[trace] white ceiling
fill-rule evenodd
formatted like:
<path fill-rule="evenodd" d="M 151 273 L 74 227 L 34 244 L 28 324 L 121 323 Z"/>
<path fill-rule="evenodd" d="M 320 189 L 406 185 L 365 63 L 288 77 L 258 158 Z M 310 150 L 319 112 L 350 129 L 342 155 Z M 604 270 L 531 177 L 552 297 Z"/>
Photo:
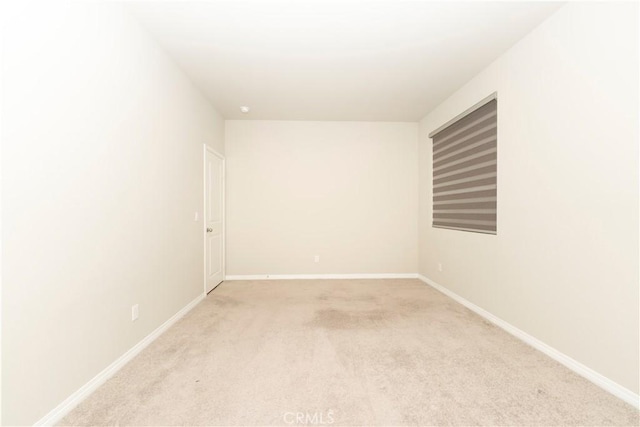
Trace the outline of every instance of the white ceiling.
<path fill-rule="evenodd" d="M 228 119 L 415 121 L 422 117 L 555 11 L 562 4 L 537 2 L 464 2 L 442 1 L 429 2 L 383 1 L 240 1 L 134 2 L 129 5 L 133 13 L 202 90 L 221 114 Z M 241 105 L 251 106 L 251 112 L 245 115 L 238 110 Z"/>

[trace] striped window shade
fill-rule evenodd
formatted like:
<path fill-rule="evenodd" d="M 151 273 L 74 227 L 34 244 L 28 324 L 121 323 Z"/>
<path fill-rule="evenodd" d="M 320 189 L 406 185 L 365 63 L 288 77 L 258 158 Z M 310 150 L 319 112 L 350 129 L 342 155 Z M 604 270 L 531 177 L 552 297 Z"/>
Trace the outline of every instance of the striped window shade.
<path fill-rule="evenodd" d="M 497 100 L 493 94 L 428 135 L 433 138 L 433 227 L 493 234 L 497 231 Z"/>

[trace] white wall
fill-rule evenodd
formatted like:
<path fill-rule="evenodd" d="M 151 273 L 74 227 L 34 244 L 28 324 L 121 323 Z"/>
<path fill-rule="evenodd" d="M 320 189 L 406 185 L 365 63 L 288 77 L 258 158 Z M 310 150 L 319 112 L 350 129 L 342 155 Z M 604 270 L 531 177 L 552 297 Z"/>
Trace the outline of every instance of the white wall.
<path fill-rule="evenodd" d="M 224 122 L 184 76 L 118 4 L 42 3 L 37 5 L 15 2 L 4 12 L 6 20 L 4 29 L 2 194 L 3 254 L 2 322 L 3 420 L 4 425 L 31 425 L 192 300 L 203 292 L 202 222 L 194 222 L 194 211 L 202 209 L 202 143 L 206 143 L 223 152 Z M 131 323 L 131 305 L 140 303 L 140 320 Z"/>
<path fill-rule="evenodd" d="M 572 3 L 565 6 L 428 115 L 421 123 L 420 159 L 420 272 L 424 275 L 609 378 L 638 394 L 639 341 L 638 160 L 638 5 L 629 3 Z M 431 228 L 431 141 L 426 134 L 496 90 L 498 94 L 498 235 L 494 236 Z M 443 263 L 443 272 L 437 270 L 437 262 Z"/>
<path fill-rule="evenodd" d="M 227 275 L 385 273 L 415 273 L 417 269 L 417 167 L 418 123 L 266 121 L 226 121 L 227 177 Z M 320 263 L 314 263 L 314 255 L 320 255 Z"/>

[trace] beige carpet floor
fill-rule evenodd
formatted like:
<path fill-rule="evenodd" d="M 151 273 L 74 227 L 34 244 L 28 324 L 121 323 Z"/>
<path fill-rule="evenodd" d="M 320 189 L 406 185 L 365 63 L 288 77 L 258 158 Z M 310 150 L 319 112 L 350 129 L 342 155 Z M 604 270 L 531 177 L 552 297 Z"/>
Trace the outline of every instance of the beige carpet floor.
<path fill-rule="evenodd" d="M 226 282 L 63 419 L 60 425 L 360 425 L 500 425 L 504 426 L 611 425 L 639 425 L 638 411 L 508 334 L 418 280 L 311 280 L 301 281 Z"/>

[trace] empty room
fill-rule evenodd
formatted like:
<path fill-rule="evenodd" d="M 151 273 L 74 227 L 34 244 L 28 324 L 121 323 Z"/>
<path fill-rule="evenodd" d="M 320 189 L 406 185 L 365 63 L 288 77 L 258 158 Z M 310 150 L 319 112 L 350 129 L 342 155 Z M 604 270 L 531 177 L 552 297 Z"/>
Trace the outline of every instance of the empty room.
<path fill-rule="evenodd" d="M 258 0 L 182 1 L 7 1 L 1 3 L 1 286 L 0 421 L 4 426 L 640 426 L 640 66 L 640 5 L 636 2 Z"/>

